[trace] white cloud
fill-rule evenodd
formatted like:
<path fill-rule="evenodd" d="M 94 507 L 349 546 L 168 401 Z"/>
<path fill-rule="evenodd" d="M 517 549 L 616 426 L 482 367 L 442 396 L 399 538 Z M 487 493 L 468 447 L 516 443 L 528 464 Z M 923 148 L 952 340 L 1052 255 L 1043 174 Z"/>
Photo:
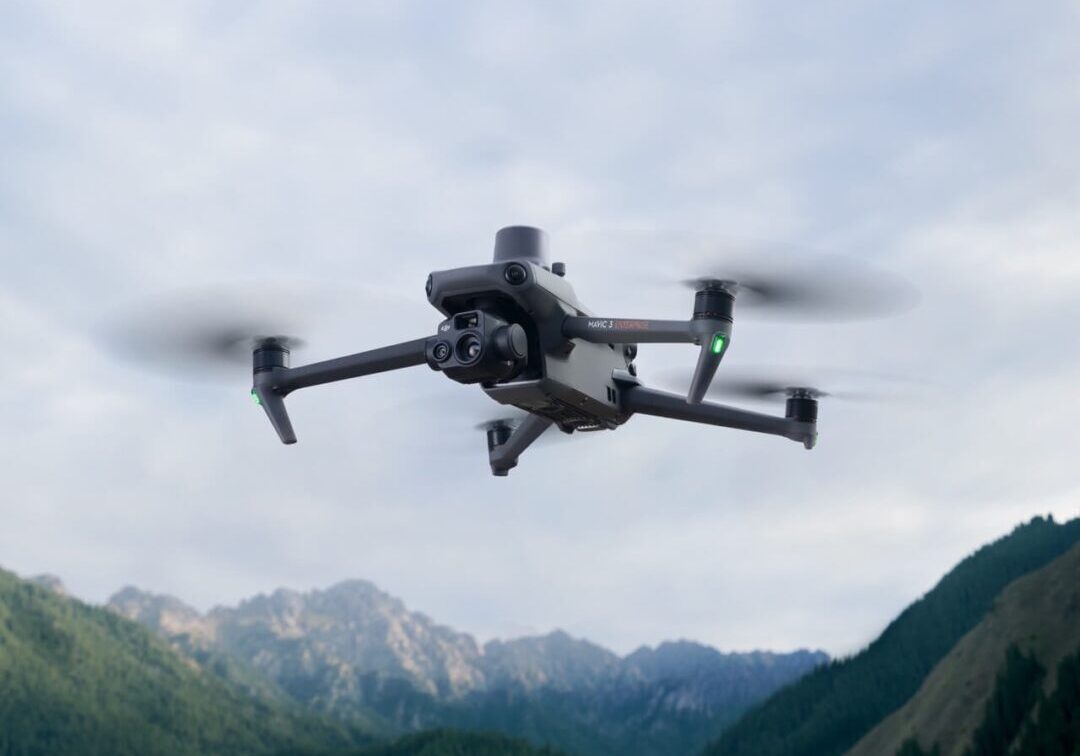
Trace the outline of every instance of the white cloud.
<path fill-rule="evenodd" d="M 0 545 L 5 565 L 26 572 L 57 571 L 81 594 L 98 600 L 127 581 L 175 593 L 204 607 L 284 584 L 301 587 L 366 576 L 437 618 L 485 636 L 516 626 L 561 627 L 622 649 L 683 635 L 729 647 L 814 645 L 845 652 L 863 642 L 966 552 L 1035 513 L 1077 514 L 1072 468 L 1079 360 L 1071 346 L 1078 288 L 1076 208 L 1080 157 L 1072 131 L 1080 113 L 1075 4 L 1031 10 L 1003 3 L 948 7 L 922 2 L 883 10 L 839 2 L 800 11 L 767 3 L 580 5 L 264 4 L 241 10 L 208 5 L 23 6 L 0 29 L 0 215 L 5 355 L 0 467 L 9 493 Z M 487 478 L 483 439 L 446 406 L 462 396 L 424 368 L 294 395 L 289 400 L 301 444 L 279 447 L 238 376 L 229 393 L 141 373 L 95 348 L 95 327 L 124 303 L 190 285 L 255 278 L 366 284 L 390 297 L 357 288 L 351 318 L 318 327 L 300 361 L 422 335 L 439 319 L 420 296 L 426 271 L 487 259 L 496 227 L 522 222 L 546 226 L 583 299 L 615 314 L 676 317 L 689 306 L 683 290 L 612 287 L 601 271 L 610 261 L 580 238 L 612 228 L 687 229 L 730 237 L 800 242 L 873 258 L 923 287 L 923 308 L 897 319 L 852 326 L 788 327 L 739 320 L 730 363 L 840 365 L 911 375 L 930 384 L 911 404 L 822 407 L 822 445 L 811 454 L 788 442 L 637 417 L 615 434 L 530 450 L 508 481 Z M 648 379 L 668 360 L 693 364 L 685 348 L 642 348 L 642 372 Z M 650 262 L 674 266 L 670 248 L 661 246 Z"/>

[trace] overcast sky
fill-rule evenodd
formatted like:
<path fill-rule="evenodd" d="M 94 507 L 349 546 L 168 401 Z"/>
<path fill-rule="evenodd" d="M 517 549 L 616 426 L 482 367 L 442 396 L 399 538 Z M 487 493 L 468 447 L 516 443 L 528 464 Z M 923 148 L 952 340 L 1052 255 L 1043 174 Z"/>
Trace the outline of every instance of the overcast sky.
<path fill-rule="evenodd" d="M 684 637 L 728 649 L 819 647 L 836 654 L 855 651 L 964 555 L 1036 514 L 1080 515 L 1080 352 L 1075 335 L 1080 311 L 1080 10 L 1076 2 L 980 2 L 440 3 L 5 3 L 0 13 L 0 472 L 3 482 L 0 564 L 22 574 L 57 573 L 77 596 L 100 602 L 125 583 L 174 594 L 203 609 L 283 586 L 304 589 L 365 577 L 440 621 L 487 639 L 562 628 L 619 650 Z M 613 262 L 687 275 L 680 233 L 791 243 L 869 259 L 920 287 L 922 306 L 900 317 L 852 325 L 786 325 L 740 320 L 724 365 L 838 366 L 912 378 L 906 403 L 823 405 L 816 451 L 781 439 L 638 417 L 617 431 L 531 449 L 507 480 L 489 477 L 484 440 L 471 426 L 490 401 L 422 367 L 294 394 L 289 401 L 300 444 L 283 448 L 250 398 L 247 368 L 219 385 L 176 381 L 120 358 L 101 340 L 102 323 L 181 289 L 255 281 L 329 291 L 295 364 L 431 334 L 439 317 L 422 295 L 427 271 L 489 261 L 495 230 L 513 222 L 544 226 L 580 297 L 596 312 L 623 317 L 685 317 L 691 295 L 675 286 L 613 285 L 601 275 Z M 687 347 L 642 347 L 639 363 L 645 380 L 696 360 Z"/>

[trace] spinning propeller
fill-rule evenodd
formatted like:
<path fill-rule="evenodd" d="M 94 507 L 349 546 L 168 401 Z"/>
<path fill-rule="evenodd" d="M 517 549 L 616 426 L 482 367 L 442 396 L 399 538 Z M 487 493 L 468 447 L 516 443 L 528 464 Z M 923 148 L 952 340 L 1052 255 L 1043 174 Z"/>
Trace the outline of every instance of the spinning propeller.
<path fill-rule="evenodd" d="M 781 254 L 766 252 L 756 255 L 716 253 L 717 262 L 692 263 L 694 270 L 705 273 L 679 281 L 685 286 L 697 290 L 713 287 L 728 291 L 736 300 L 739 315 L 790 321 L 837 322 L 867 319 L 897 314 L 913 306 L 918 300 L 917 292 L 910 284 L 859 259 L 805 252 L 798 254 L 789 251 Z"/>
<path fill-rule="evenodd" d="M 742 399 L 762 401 L 783 400 L 795 397 L 850 402 L 891 402 L 908 398 L 913 382 L 897 376 L 869 371 L 838 368 L 760 368 L 727 370 L 713 381 L 707 393 L 709 399 Z M 674 388 L 685 384 L 691 377 L 686 371 L 672 370 L 661 373 L 661 382 Z M 819 387 L 829 385 L 828 391 Z"/>

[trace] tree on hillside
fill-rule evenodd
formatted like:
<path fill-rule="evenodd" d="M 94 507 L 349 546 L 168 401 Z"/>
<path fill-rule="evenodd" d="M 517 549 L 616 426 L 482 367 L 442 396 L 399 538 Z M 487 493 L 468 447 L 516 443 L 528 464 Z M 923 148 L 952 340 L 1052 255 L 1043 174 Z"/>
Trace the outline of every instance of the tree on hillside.
<path fill-rule="evenodd" d="M 1007 647 L 1004 665 L 997 675 L 994 690 L 986 705 L 983 721 L 974 733 L 972 745 L 965 751 L 965 756 L 1003 756 L 1019 733 L 1023 724 L 1038 702 L 1041 683 L 1046 672 L 1033 655 L 1024 655 L 1015 643 Z"/>
<path fill-rule="evenodd" d="M 1043 567 L 1064 554 L 1080 540 L 1080 517 L 1060 525 L 1039 516 L 961 562 L 922 598 L 907 608 L 870 646 L 857 655 L 822 666 L 774 695 L 727 729 L 705 753 L 710 756 L 838 756 L 849 749 L 886 716 L 912 697 L 934 667 L 950 649 L 988 614 L 997 595 L 1011 582 Z"/>
<path fill-rule="evenodd" d="M 1063 659 L 1057 669 L 1057 686 L 1051 696 L 1042 698 L 1033 722 L 1024 731 L 1018 747 L 1011 753 L 1017 756 L 1074 756 L 1080 752 L 1080 648 L 1076 653 Z"/>
<path fill-rule="evenodd" d="M 929 752 L 923 749 L 916 738 L 912 737 L 905 741 L 897 751 L 896 756 L 940 756 L 940 746 L 936 743 Z"/>

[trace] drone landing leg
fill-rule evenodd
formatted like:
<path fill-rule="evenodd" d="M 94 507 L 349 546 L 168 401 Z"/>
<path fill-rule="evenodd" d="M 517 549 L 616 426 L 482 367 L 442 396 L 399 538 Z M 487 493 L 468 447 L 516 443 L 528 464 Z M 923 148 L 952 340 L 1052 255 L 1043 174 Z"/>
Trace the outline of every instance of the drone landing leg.
<path fill-rule="evenodd" d="M 501 477 L 508 476 L 509 470 L 517 465 L 518 457 L 552 425 L 552 420 L 536 415 L 531 414 L 517 426 L 505 442 L 489 449 L 489 461 L 493 475 Z"/>
<path fill-rule="evenodd" d="M 813 447 L 817 437 L 816 422 L 806 422 L 786 417 L 777 417 L 739 409 L 709 402 L 690 404 L 681 396 L 626 383 L 623 388 L 623 400 L 625 408 L 631 412 L 668 418 L 781 436 L 802 443 L 809 449 Z"/>

